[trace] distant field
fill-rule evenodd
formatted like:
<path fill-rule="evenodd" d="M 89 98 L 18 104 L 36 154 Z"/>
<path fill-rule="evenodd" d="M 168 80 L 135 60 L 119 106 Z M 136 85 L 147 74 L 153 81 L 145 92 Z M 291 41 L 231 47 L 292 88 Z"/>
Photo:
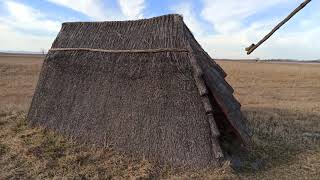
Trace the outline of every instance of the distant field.
<path fill-rule="evenodd" d="M 319 179 L 320 175 L 320 64 L 285 63 L 245 62 L 219 60 L 218 62 L 228 74 L 228 82 L 235 88 L 235 94 L 242 104 L 242 108 L 254 132 L 253 140 L 254 144 L 249 150 L 250 154 L 238 156 L 231 169 L 227 160 L 220 169 L 181 170 L 156 165 L 146 160 L 139 160 L 119 154 L 110 149 L 99 149 L 78 144 L 47 130 L 29 127 L 25 119 L 41 67 L 43 57 L 5 57 L 0 55 L 0 179 L 17 178 L 59 178 L 63 177 L 74 178 L 136 178 L 141 177 L 148 178 L 157 177 L 173 179 L 183 179 L 189 177 L 207 179 Z"/>

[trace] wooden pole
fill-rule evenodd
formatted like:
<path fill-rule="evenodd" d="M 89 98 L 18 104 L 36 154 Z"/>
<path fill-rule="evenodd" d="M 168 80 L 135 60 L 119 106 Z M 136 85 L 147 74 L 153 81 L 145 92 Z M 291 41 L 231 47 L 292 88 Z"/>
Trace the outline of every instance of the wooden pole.
<path fill-rule="evenodd" d="M 269 33 L 261 40 L 256 44 L 252 44 L 248 47 L 244 49 L 247 51 L 247 55 L 249 55 L 251 53 L 262 44 L 268 39 L 282 26 L 287 22 L 297 13 L 302 9 L 309 3 L 312 1 L 310 0 L 306 0 L 301 4 L 282 21 L 274 28 L 273 28 L 271 32 Z"/>

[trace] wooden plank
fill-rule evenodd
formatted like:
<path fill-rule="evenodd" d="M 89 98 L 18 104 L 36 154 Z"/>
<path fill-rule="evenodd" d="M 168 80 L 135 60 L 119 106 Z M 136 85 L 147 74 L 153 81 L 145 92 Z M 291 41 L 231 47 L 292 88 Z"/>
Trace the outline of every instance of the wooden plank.
<path fill-rule="evenodd" d="M 220 133 L 215 121 L 214 117 L 212 113 L 211 113 L 207 115 L 209 124 L 210 125 L 211 137 L 211 143 L 213 154 L 216 159 L 220 159 L 224 157 L 220 144 L 218 138 L 220 135 Z"/>
<path fill-rule="evenodd" d="M 200 96 L 204 96 L 208 94 L 208 91 L 204 81 L 202 78 L 194 78 L 195 80 L 196 85 L 198 89 L 199 94 Z"/>
<path fill-rule="evenodd" d="M 223 85 L 222 84 L 218 84 L 218 86 L 213 79 L 208 77 L 205 73 L 204 78 L 206 83 L 208 87 L 212 93 L 216 100 L 219 104 L 222 109 L 226 112 L 231 112 L 240 108 L 241 106 L 241 105 L 234 97 L 230 92 L 226 92 L 222 90 Z"/>
<path fill-rule="evenodd" d="M 193 69 L 193 73 L 195 77 L 197 77 L 201 78 L 203 74 L 203 72 L 201 68 L 197 63 L 197 61 L 196 63 L 193 59 L 192 61 L 190 60 L 191 65 Z"/>
<path fill-rule="evenodd" d="M 216 70 L 222 78 L 225 78 L 227 75 L 227 73 L 222 69 L 220 65 L 213 60 L 208 54 L 207 57 L 208 55 L 208 60 L 207 60 L 203 63 L 206 63 L 208 67 L 208 68 L 212 69 L 212 68 Z"/>
<path fill-rule="evenodd" d="M 192 54 L 189 55 L 190 61 L 190 63 L 192 67 L 193 71 L 193 76 L 195 81 L 196 87 L 197 85 L 198 91 L 200 96 L 204 96 L 208 94 L 208 91 L 203 79 L 203 72 L 201 68 L 197 62 L 194 55 Z"/>
<path fill-rule="evenodd" d="M 219 82 L 223 83 L 230 93 L 233 93 L 234 91 L 234 90 L 225 80 L 218 71 L 214 68 L 208 67 L 204 62 L 200 61 L 199 60 L 199 64 L 203 71 L 203 73 L 209 76 L 211 76 L 211 79 L 213 79 L 212 83 L 213 82 Z M 208 84 L 207 81 L 206 84 Z"/>
<path fill-rule="evenodd" d="M 213 109 L 212 110 L 212 106 L 208 97 L 206 96 L 202 96 L 201 99 L 204 106 L 205 111 L 207 114 L 212 113 Z"/>
<path fill-rule="evenodd" d="M 215 137 L 219 137 L 220 135 L 220 133 L 216 123 L 214 117 L 212 113 L 211 113 L 207 115 L 209 124 L 210 126 L 211 134 Z"/>
<path fill-rule="evenodd" d="M 216 63 L 216 68 L 220 73 L 221 75 L 222 73 L 222 77 L 225 78 L 227 75 L 227 73 L 222 69 L 220 65 Z M 213 61 L 213 60 L 212 59 L 212 61 Z"/>
<path fill-rule="evenodd" d="M 217 93 L 216 94 L 213 90 L 212 94 L 214 97 L 220 108 L 221 108 L 223 113 L 226 117 L 232 126 L 236 131 L 238 135 L 241 139 L 245 145 L 249 145 L 250 141 L 251 131 L 247 128 L 246 123 L 242 114 L 240 110 L 241 105 L 240 104 L 234 97 L 233 95 L 229 96 L 222 96 Z M 209 85 L 210 91 L 211 89 Z"/>
<path fill-rule="evenodd" d="M 218 159 L 222 159 L 224 156 L 218 140 L 216 137 L 212 137 L 211 141 L 213 142 L 211 142 L 212 146 L 212 150 L 215 158 Z"/>
<path fill-rule="evenodd" d="M 220 76 L 224 77 L 223 78 L 227 75 L 223 69 L 212 59 L 206 51 L 205 52 L 199 43 L 198 43 L 191 32 L 187 26 L 184 26 L 184 27 L 187 32 L 186 34 L 188 38 L 189 45 L 188 49 L 190 52 L 190 54 L 196 54 L 196 59 L 198 63 L 202 63 L 200 62 L 207 64 L 204 66 L 210 66 L 210 68 L 214 68 L 218 70 L 219 73 L 220 71 Z M 202 69 L 204 68 L 203 66 Z"/>
<path fill-rule="evenodd" d="M 205 69 L 204 72 L 204 76 L 208 76 L 208 80 L 209 78 L 212 82 L 211 83 L 219 84 L 219 88 L 218 86 L 220 92 L 226 94 L 233 94 L 234 90 L 225 80 L 225 79 L 220 76 L 219 76 L 218 72 L 214 69 Z"/>
<path fill-rule="evenodd" d="M 227 76 L 226 72 L 222 69 L 220 65 L 218 64 L 208 55 L 207 58 L 208 56 L 208 58 L 204 60 L 202 58 L 200 61 L 205 64 L 207 68 L 211 69 L 215 69 L 222 78 L 225 78 Z"/>
<path fill-rule="evenodd" d="M 251 143 L 251 139 L 252 133 L 248 127 L 247 128 L 246 124 L 247 126 L 246 121 L 243 116 L 239 108 L 237 111 L 227 113 L 226 115 L 229 121 L 233 127 L 235 129 L 245 145 L 250 145 Z"/>

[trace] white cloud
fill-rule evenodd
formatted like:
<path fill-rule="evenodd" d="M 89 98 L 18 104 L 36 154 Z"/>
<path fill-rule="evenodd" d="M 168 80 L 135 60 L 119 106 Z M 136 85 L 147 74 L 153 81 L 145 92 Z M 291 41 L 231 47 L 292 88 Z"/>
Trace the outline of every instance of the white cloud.
<path fill-rule="evenodd" d="M 257 13 L 257 12 L 261 12 L 269 8 L 278 4 L 287 2 L 293 0 L 241 0 L 243 1 L 235 0 L 223 0 L 225 1 L 217 0 L 203 0 L 204 8 L 201 13 L 202 17 L 213 25 L 214 25 L 215 30 L 221 33 L 226 33 L 230 32 L 237 31 L 242 28 L 242 20 Z"/>
<path fill-rule="evenodd" d="M 12 1 L 5 1 L 4 3 L 9 13 L 8 16 L 4 17 L 0 17 L 0 21 L 2 24 L 6 24 L 13 27 L 28 30 L 36 30 L 44 32 L 58 32 L 60 28 L 61 24 L 61 22 L 56 21 L 48 19 L 45 15 L 38 11 L 30 7 L 23 4 Z"/>
<path fill-rule="evenodd" d="M 253 53 L 248 57 L 244 49 L 252 43 L 255 43 L 267 34 L 275 24 L 273 21 L 263 21 L 265 22 L 255 23 L 246 28 L 233 33 L 224 34 L 224 33 L 201 36 L 197 37 L 199 41 L 212 57 L 217 58 L 232 58 L 236 59 L 241 58 L 263 58 L 267 59 L 272 58 L 279 58 L 302 59 L 300 60 L 309 59 L 319 59 L 320 55 L 318 49 L 320 49 L 320 44 L 315 41 L 320 38 L 320 27 L 315 27 L 306 29 L 303 31 L 298 31 L 289 33 L 280 31 L 274 34 L 267 42 L 262 45 Z"/>
<path fill-rule="evenodd" d="M 53 43 L 54 37 L 55 36 L 37 36 L 29 34 L 18 32 L 16 31 L 12 28 L 7 25 L 3 24 L 0 24 L 0 42 L 1 40 L 0 46 L 0 50 L 7 50 L 24 51 L 28 51 L 39 52 L 43 49 L 48 50 L 51 46 L 52 41 Z"/>
<path fill-rule="evenodd" d="M 279 32 L 275 37 L 271 39 L 259 49 L 257 49 L 255 53 L 260 57 L 275 58 L 273 57 L 296 59 L 294 58 L 303 59 L 319 59 L 320 55 L 319 51 L 320 47 L 320 44 L 316 42 L 320 37 L 320 27 L 312 27 L 314 28 L 307 29 L 303 31 L 298 31 L 290 33 L 285 33 Z"/>
<path fill-rule="evenodd" d="M 32 8 L 32 7 L 13 1 L 4 1 L 3 4 L 9 13 L 5 16 L 0 17 L 0 50 L 33 51 L 40 52 L 41 49 L 50 49 L 51 43 L 54 39 L 54 35 L 59 31 L 61 24 L 60 22 L 53 20 L 47 19 L 47 17 L 39 11 Z"/>
<path fill-rule="evenodd" d="M 117 20 L 122 18 L 122 16 L 118 13 L 113 10 L 112 9 L 105 6 L 104 1 L 100 0 L 46 0 L 48 1 L 55 4 L 66 7 L 73 10 L 81 13 L 90 17 L 95 20 L 103 20 L 101 21 L 110 20 Z"/>
<path fill-rule="evenodd" d="M 287 24 L 286 31 L 281 30 L 276 33 L 264 44 L 251 55 L 247 56 L 244 48 L 256 42 L 272 29 L 283 17 L 275 17 L 267 19 L 251 19 L 249 23 L 245 21 L 250 17 L 254 17 L 259 13 L 272 10 L 273 6 L 280 5 L 286 6 L 290 3 L 299 4 L 300 0 L 245 0 L 241 1 L 235 0 L 203 0 L 203 8 L 199 17 L 196 13 L 198 13 L 194 8 L 194 1 L 184 1 L 168 10 L 184 15 L 184 20 L 200 43 L 214 58 L 288 58 L 311 59 L 319 59 L 319 55 L 320 44 L 315 41 L 320 38 L 320 29 L 317 23 L 320 17 L 318 12 L 313 12 L 311 15 L 304 19 L 295 18 L 294 29 Z M 48 18 L 44 13 L 18 1 L 10 1 L 6 0 L 1 3 L 8 10 L 8 14 L 0 16 L 0 50 L 21 50 L 38 51 L 43 48 L 48 49 L 60 27 L 60 22 Z M 130 1 L 128 0 L 117 0 L 120 10 L 116 11 L 109 7 L 105 7 L 107 1 L 101 0 L 46 0 L 51 2 L 74 10 L 82 13 L 90 17 L 95 20 L 110 20 L 135 19 L 144 17 L 145 0 Z M 217 32 L 209 34 L 208 25 Z M 205 21 L 210 22 L 206 25 Z"/>
<path fill-rule="evenodd" d="M 122 12 L 127 18 L 132 19 L 138 19 L 143 18 L 143 11 L 145 7 L 145 1 L 143 0 L 118 0 L 118 2 L 120 6 Z"/>
<path fill-rule="evenodd" d="M 195 35 L 200 35 L 204 33 L 204 29 L 201 25 L 200 21 L 197 19 L 195 14 L 193 13 L 196 11 L 194 11 L 191 3 L 189 2 L 183 2 L 185 3 L 181 3 L 171 8 L 171 10 L 175 12 L 175 13 L 182 14 L 183 16 L 184 21 L 186 24 Z"/>
<path fill-rule="evenodd" d="M 259 0 L 245 0 L 241 1 L 235 0 L 227 0 L 223 1 L 215 0 L 203 0 L 204 7 L 201 13 L 202 18 L 210 22 L 217 33 L 208 35 L 197 36 L 197 38 L 203 46 L 213 57 L 218 58 L 285 58 L 314 59 L 318 59 L 320 55 L 317 49 L 320 49 L 320 45 L 315 43 L 315 39 L 320 39 L 320 28 L 313 23 L 316 22 L 318 17 L 311 17 L 302 21 L 297 21 L 295 24 L 295 30 L 285 32 L 280 30 L 276 33 L 264 44 L 248 57 L 244 49 L 252 43 L 255 43 L 267 34 L 283 17 L 269 18 L 269 20 L 263 19 L 265 20 L 258 19 L 248 24 L 244 24 L 246 18 L 253 16 L 264 11 L 272 11 L 273 6 L 281 5 L 285 6 L 289 3 L 293 3 L 299 5 L 299 0 L 275 0 L 271 1 Z"/>

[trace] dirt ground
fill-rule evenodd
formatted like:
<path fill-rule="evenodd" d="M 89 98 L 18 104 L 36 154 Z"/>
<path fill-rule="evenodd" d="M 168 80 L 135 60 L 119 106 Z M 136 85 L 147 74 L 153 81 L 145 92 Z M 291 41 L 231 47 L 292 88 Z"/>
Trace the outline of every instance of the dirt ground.
<path fill-rule="evenodd" d="M 134 179 L 138 178 L 145 179 L 153 178 L 174 179 L 187 179 L 191 178 L 198 179 L 320 179 L 320 64 L 270 63 L 259 62 L 217 61 L 228 74 L 227 80 L 235 90 L 235 94 L 242 104 L 242 108 L 254 133 L 252 147 L 248 147 L 250 153 L 236 157 L 231 161 L 224 161 L 221 168 L 211 169 L 181 170 L 166 166 L 159 166 L 145 159 L 137 159 L 120 154 L 110 149 L 103 149 L 80 144 L 45 129 L 30 127 L 25 119 L 38 77 L 42 62 L 42 58 L 8 58 L 0 57 L 0 179 L 68 178 L 73 179 L 87 178 L 104 179 Z"/>

